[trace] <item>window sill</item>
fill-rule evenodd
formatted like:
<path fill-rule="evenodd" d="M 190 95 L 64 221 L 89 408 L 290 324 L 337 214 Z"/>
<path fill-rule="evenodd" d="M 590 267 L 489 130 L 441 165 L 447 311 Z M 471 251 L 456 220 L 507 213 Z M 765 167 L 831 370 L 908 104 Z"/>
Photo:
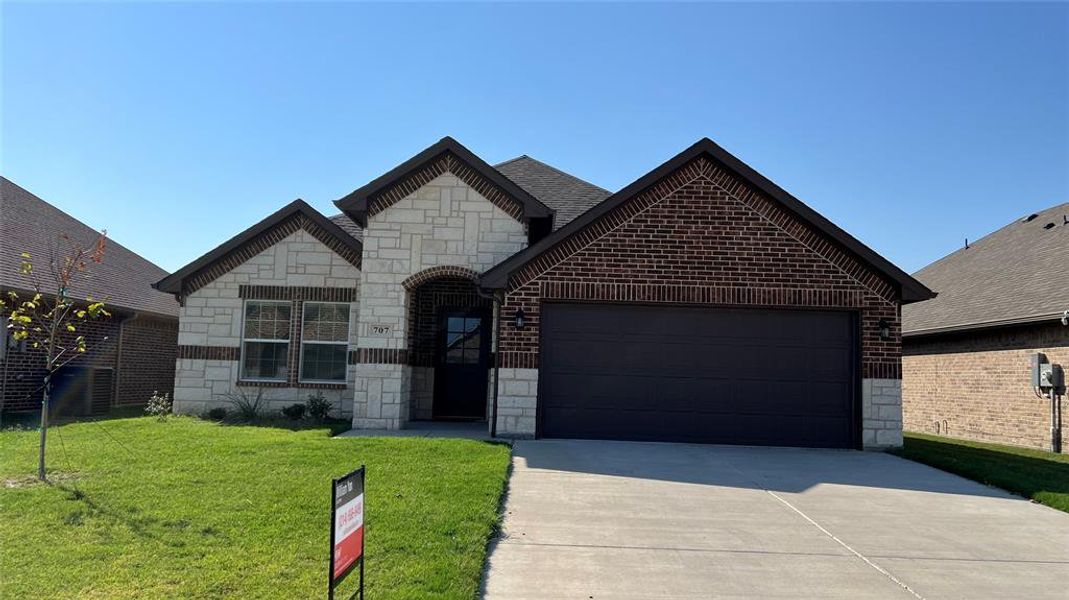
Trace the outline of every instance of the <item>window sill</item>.
<path fill-rule="evenodd" d="M 239 380 L 235 382 L 235 386 L 244 387 L 291 387 L 290 383 L 286 381 L 276 380 Z"/>
<path fill-rule="evenodd" d="M 297 388 L 318 389 L 346 389 L 348 386 L 346 382 L 297 382 Z"/>
<path fill-rule="evenodd" d="M 234 384 L 239 387 L 287 388 L 308 389 L 334 389 L 343 390 L 349 388 L 346 382 L 296 382 L 282 381 L 260 380 L 238 380 Z"/>

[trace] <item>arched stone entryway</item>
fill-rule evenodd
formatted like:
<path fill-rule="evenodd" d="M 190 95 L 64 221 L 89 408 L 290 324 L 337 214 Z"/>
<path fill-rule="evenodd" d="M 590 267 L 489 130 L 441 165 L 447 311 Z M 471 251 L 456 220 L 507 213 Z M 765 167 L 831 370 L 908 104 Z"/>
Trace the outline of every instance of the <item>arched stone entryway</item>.
<path fill-rule="evenodd" d="M 472 271 L 455 267 L 436 267 L 433 273 L 421 272 L 404 283 L 408 293 L 407 323 L 409 358 L 411 369 L 410 418 L 414 420 L 443 419 L 466 419 L 481 420 L 486 418 L 487 383 L 490 366 L 490 347 L 492 332 L 492 300 L 479 294 Z"/>

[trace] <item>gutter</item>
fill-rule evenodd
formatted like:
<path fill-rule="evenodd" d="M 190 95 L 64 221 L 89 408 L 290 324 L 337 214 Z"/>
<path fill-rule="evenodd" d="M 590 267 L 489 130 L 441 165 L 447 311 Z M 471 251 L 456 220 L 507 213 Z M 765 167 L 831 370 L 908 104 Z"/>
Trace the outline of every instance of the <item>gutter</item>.
<path fill-rule="evenodd" d="M 984 322 L 955 325 L 903 332 L 902 337 L 906 339 L 949 333 L 963 332 L 986 329 L 1043 323 L 1051 321 L 1061 321 L 1064 313 L 1045 314 Z"/>

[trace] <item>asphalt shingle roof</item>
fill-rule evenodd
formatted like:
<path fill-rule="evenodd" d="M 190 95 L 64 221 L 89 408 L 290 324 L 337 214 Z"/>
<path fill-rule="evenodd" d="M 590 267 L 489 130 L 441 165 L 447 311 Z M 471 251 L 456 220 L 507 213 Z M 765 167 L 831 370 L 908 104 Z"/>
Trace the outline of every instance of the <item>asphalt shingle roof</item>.
<path fill-rule="evenodd" d="M 494 168 L 547 206 L 555 211 L 554 229 L 558 229 L 610 196 L 611 192 L 555 168 L 530 157 L 525 155 L 495 165 Z"/>
<path fill-rule="evenodd" d="M 75 241 L 88 245 L 95 241 L 100 233 L 7 179 L 0 176 L 0 287 L 30 290 L 32 284 L 19 273 L 22 252 L 30 253 L 31 259 L 44 284 L 48 276 L 47 261 L 60 236 L 65 234 Z M 79 278 L 72 284 L 72 296 L 83 298 L 90 295 L 110 306 L 177 317 L 179 306 L 173 296 L 156 291 L 150 285 L 168 275 L 166 271 L 109 238 L 107 242 L 102 263 L 90 265 L 88 276 Z"/>
<path fill-rule="evenodd" d="M 362 242 L 363 230 L 359 225 L 346 215 L 340 212 L 339 214 L 328 217 L 329 220 L 337 225 L 345 232 L 359 242 Z"/>
<path fill-rule="evenodd" d="M 939 294 L 935 299 L 903 307 L 903 330 L 907 334 L 1018 321 L 1042 320 L 1060 315 L 1069 308 L 1069 222 L 1069 203 L 1063 203 L 1038 212 L 1031 220 L 1025 215 L 991 234 L 921 269 L 913 276 Z"/>

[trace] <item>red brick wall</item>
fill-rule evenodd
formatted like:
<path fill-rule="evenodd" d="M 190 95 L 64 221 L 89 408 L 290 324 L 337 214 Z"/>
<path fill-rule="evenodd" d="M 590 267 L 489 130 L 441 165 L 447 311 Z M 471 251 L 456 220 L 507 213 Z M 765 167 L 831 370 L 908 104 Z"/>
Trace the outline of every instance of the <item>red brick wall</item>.
<path fill-rule="evenodd" d="M 904 343 L 903 372 L 903 395 L 904 429 L 911 431 L 942 434 L 950 437 L 1049 449 L 1050 404 L 1048 399 L 1035 397 L 1030 382 L 1030 358 L 1036 352 L 1043 352 L 1051 362 L 1061 364 L 1069 371 L 1069 327 L 1053 324 L 1020 327 L 919 338 L 907 338 Z"/>
<path fill-rule="evenodd" d="M 71 361 L 70 366 L 80 366 L 117 368 L 115 388 L 112 392 L 112 404 L 144 405 L 154 390 L 173 392 L 177 339 L 177 319 L 147 317 L 126 321 L 120 328 L 120 322 L 127 317 L 117 314 L 109 319 L 89 322 L 80 326 L 77 333 L 86 335 L 87 352 Z M 44 374 L 44 351 L 27 346 L 23 352 L 9 350 L 0 361 L 0 394 L 3 412 L 31 411 L 40 409 L 41 396 L 40 388 Z M 121 364 L 119 359 L 120 337 L 122 337 Z M 103 406 L 95 406 L 93 410 L 105 410 Z"/>
<path fill-rule="evenodd" d="M 502 329 L 500 364 L 506 367 L 537 368 L 540 301 L 544 299 L 618 301 L 622 302 L 837 308 L 860 311 L 862 331 L 863 377 L 900 378 L 899 307 L 893 287 L 827 238 L 800 223 L 778 205 L 708 160 L 698 159 L 539 257 L 514 274 L 503 310 L 507 320 L 522 306 L 530 325 L 521 331 L 509 326 Z M 880 341 L 877 324 L 882 317 L 893 323 L 891 341 Z"/>
<path fill-rule="evenodd" d="M 178 328 L 177 319 L 170 320 L 142 317 L 123 323 L 120 364 L 115 405 L 145 405 L 154 391 L 173 395 Z"/>
<path fill-rule="evenodd" d="M 7 412 L 32 411 L 40 409 L 41 399 L 40 389 L 44 373 L 45 354 L 43 349 L 35 349 L 27 345 L 25 351 L 21 352 L 7 350 L 4 360 L 0 360 L 0 379 L 2 379 L 2 390 L 0 394 L 3 400 L 2 411 Z M 79 327 L 78 333 L 86 336 L 87 353 L 78 356 L 68 364 L 74 366 L 115 367 L 118 336 L 118 318 L 89 322 Z"/>
<path fill-rule="evenodd" d="M 432 366 L 436 349 L 438 332 L 438 317 L 443 308 L 489 308 L 493 305 L 491 300 L 478 294 L 476 286 L 470 279 L 445 278 L 431 281 L 419 285 L 411 294 L 408 311 L 408 343 L 410 364 L 414 366 Z"/>

